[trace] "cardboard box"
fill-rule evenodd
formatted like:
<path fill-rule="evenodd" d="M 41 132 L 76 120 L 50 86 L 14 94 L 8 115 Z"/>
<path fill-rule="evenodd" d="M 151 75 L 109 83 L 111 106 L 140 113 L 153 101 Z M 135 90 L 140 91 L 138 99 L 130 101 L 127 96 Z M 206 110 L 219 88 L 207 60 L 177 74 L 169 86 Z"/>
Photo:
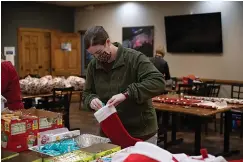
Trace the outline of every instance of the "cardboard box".
<path fill-rule="evenodd" d="M 107 160 L 107 162 L 111 160 L 113 156 L 120 153 L 125 154 L 130 154 L 132 149 L 134 146 L 131 146 L 126 148 L 113 153 L 106 156 L 104 156 L 99 159 L 100 161 L 99 162 L 106 162 Z M 92 162 L 97 162 L 97 161 L 98 160 L 94 161 Z"/>
<path fill-rule="evenodd" d="M 39 132 L 37 136 L 37 144 L 38 146 L 48 143 L 64 139 L 75 137 L 80 135 L 80 130 L 69 131 L 67 128 L 58 128 L 60 129 L 48 130 L 50 131 Z"/>
<path fill-rule="evenodd" d="M 3 149 L 12 151 L 17 152 L 28 150 L 29 147 L 31 147 L 36 144 L 36 140 L 38 131 L 38 118 L 36 117 L 23 115 L 11 114 L 2 114 L 1 125 L 1 137 L 2 135 L 1 141 L 1 145 Z"/>
<path fill-rule="evenodd" d="M 88 162 L 93 161 L 94 157 L 93 158 L 93 154 L 81 151 L 82 150 L 77 150 L 60 156 L 54 157 L 52 157 L 44 158 L 43 162 L 64 162 L 62 161 L 69 162 Z"/>
<path fill-rule="evenodd" d="M 121 147 L 120 146 L 108 143 L 101 143 L 99 144 L 95 144 L 91 146 L 86 148 L 82 148 L 81 151 L 87 152 L 92 154 L 94 155 L 94 159 L 93 160 L 99 159 L 100 158 L 111 154 L 121 150 Z"/>
<path fill-rule="evenodd" d="M 34 108 L 29 108 L 31 109 L 26 109 L 22 110 L 22 113 L 37 116 L 39 119 L 39 130 L 40 132 L 44 131 L 51 130 L 64 127 L 63 126 L 63 122 L 62 115 L 63 114 L 54 112 L 38 109 Z"/>
<path fill-rule="evenodd" d="M 66 128 L 59 128 L 57 129 L 50 130 L 41 132 L 40 131 L 37 135 L 37 144 L 38 146 L 43 145 L 50 142 L 54 142 L 53 141 L 52 139 L 53 135 L 66 132 L 70 131 Z"/>
<path fill-rule="evenodd" d="M 50 130 L 63 127 L 62 114 L 43 110 L 40 110 L 33 108 L 29 109 L 24 109 L 20 111 L 10 112 L 4 112 L 2 113 L 1 126 L 1 133 L 2 137 L 1 140 L 1 144 L 2 148 L 8 150 L 16 152 L 21 152 L 26 150 L 30 147 L 32 147 L 37 144 L 37 133 L 43 131 Z"/>
<path fill-rule="evenodd" d="M 121 147 L 119 146 L 107 143 L 106 144 L 102 143 L 103 144 L 95 144 L 89 147 L 74 151 L 60 156 L 44 158 L 44 162 L 57 162 L 61 161 L 70 162 L 91 162 L 100 158 L 111 154 L 120 150 L 121 150 Z"/>

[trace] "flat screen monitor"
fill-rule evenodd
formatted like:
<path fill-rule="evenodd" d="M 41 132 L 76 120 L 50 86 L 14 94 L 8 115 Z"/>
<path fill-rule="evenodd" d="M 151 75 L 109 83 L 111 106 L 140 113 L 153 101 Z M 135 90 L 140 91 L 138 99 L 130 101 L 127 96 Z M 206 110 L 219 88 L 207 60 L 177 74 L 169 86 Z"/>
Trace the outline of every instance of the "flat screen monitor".
<path fill-rule="evenodd" d="M 222 32 L 221 15 L 220 11 L 216 13 L 196 14 L 187 15 L 171 16 L 165 16 L 164 20 L 165 24 L 166 44 L 167 48 L 167 52 L 174 53 L 222 53 L 223 51 Z"/>

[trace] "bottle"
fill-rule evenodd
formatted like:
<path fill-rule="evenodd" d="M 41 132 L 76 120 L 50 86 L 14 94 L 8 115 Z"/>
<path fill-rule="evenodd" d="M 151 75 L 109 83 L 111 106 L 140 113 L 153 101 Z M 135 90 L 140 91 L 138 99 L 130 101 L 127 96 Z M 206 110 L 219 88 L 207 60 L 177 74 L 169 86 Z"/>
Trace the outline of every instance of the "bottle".
<path fill-rule="evenodd" d="M 184 94 L 182 93 L 180 93 L 180 97 L 178 97 L 183 99 L 184 98 Z"/>

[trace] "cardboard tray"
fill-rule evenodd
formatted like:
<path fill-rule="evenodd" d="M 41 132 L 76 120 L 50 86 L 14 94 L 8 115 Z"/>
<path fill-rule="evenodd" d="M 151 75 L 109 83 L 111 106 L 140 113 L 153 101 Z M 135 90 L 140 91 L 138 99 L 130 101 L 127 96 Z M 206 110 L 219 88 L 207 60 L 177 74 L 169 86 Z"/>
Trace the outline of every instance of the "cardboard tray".
<path fill-rule="evenodd" d="M 72 139 L 76 140 L 77 143 L 80 148 L 81 150 L 81 148 L 85 148 L 95 144 L 102 143 L 107 143 L 111 141 L 107 138 L 105 138 L 97 136 L 90 134 L 83 134 L 72 138 L 66 138 L 68 139 Z M 41 146 L 42 147 L 45 145 L 41 145 L 39 146 L 30 147 L 29 150 L 39 153 L 40 156 L 43 157 L 50 157 L 50 155 L 43 153 L 39 151 Z M 59 141 L 54 141 L 56 142 L 52 142 L 50 143 L 55 143 Z M 67 139 L 61 139 L 63 140 L 59 140 L 62 141 Z"/>

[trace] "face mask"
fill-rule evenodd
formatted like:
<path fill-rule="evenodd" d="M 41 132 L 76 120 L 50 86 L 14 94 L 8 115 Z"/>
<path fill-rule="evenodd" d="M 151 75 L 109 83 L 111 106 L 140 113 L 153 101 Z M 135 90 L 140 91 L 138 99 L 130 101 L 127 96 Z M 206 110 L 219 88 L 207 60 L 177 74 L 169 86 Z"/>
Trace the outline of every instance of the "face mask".
<path fill-rule="evenodd" d="M 107 51 L 104 51 L 100 54 L 99 55 L 97 58 L 100 62 L 108 62 L 109 61 L 111 57 L 111 53 L 105 52 Z"/>

